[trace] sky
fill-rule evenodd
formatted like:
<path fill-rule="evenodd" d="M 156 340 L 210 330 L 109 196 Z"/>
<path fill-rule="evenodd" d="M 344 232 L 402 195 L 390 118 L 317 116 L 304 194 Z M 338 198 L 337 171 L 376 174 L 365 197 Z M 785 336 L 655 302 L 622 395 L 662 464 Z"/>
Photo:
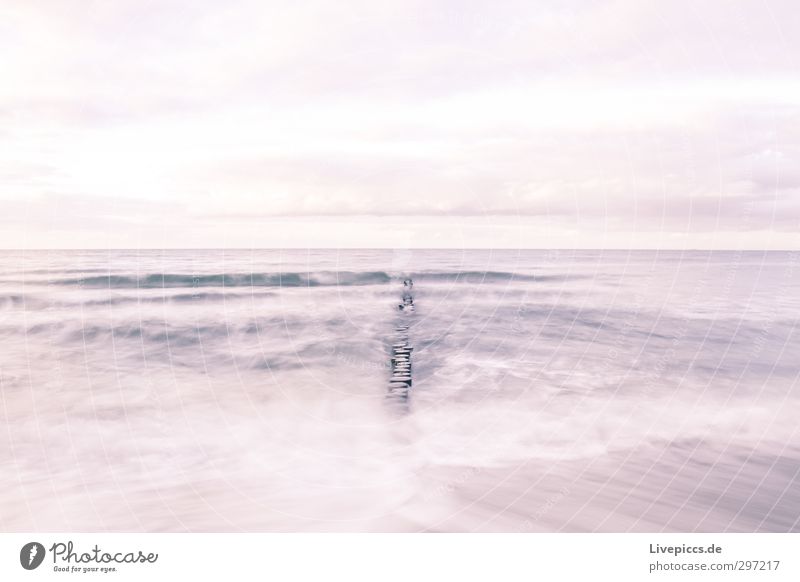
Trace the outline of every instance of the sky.
<path fill-rule="evenodd" d="M 794 1 L 459 1 L 158 0 L 4 0 L 0 5 L 0 248 L 440 247 L 477 248 L 800 248 L 800 7 Z"/>

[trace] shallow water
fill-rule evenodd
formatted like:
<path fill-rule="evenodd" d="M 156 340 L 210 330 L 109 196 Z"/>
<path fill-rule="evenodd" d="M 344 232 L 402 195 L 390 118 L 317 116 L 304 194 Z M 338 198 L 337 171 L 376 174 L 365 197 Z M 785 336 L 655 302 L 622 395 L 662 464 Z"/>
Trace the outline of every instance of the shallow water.
<path fill-rule="evenodd" d="M 0 529 L 115 531 L 800 531 L 800 430 L 797 422 L 800 364 L 800 258 L 796 253 L 565 251 L 237 251 L 36 251 L 0 253 L 0 420 Z M 386 400 L 392 331 L 404 317 L 411 325 L 414 385 L 406 404 Z M 398 313 L 404 275 L 414 277 L 415 313 Z"/>

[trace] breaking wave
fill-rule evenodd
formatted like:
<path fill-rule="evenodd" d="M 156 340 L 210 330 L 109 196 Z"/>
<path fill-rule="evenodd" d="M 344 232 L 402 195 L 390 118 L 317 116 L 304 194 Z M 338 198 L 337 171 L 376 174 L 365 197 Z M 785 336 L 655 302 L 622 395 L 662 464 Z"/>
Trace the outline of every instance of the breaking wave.
<path fill-rule="evenodd" d="M 356 272 L 350 271 L 321 271 L 315 272 L 250 273 L 227 273 L 198 275 L 175 273 L 154 273 L 142 275 L 117 274 L 95 275 L 84 277 L 72 277 L 50 280 L 51 284 L 77 287 L 123 289 L 229 287 L 299 287 L 376 285 L 385 284 L 410 276 L 421 281 L 462 283 L 535 282 L 563 280 L 574 277 L 562 275 L 537 275 L 498 271 L 433 271 L 402 274 L 396 274 L 379 271 Z"/>
<path fill-rule="evenodd" d="M 314 273 L 290 272 L 286 273 L 235 273 L 192 275 L 193 274 L 156 273 L 139 276 L 135 275 L 109 275 L 59 279 L 52 282 L 59 285 L 98 288 L 128 289 L 133 288 L 187 288 L 210 287 L 286 287 L 349 286 L 383 284 L 390 282 L 393 278 L 383 271 L 365 272 L 331 272 L 325 271 Z"/>

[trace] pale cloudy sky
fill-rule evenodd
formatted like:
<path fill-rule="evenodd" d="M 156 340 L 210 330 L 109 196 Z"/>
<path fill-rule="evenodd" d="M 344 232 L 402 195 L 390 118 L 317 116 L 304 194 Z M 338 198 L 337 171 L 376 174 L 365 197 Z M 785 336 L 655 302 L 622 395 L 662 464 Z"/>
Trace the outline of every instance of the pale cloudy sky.
<path fill-rule="evenodd" d="M 387 1 L 157 0 L 3 0 L 0 4 L 0 247 L 410 247 L 800 248 L 800 7 L 795 1 L 447 1 Z"/>

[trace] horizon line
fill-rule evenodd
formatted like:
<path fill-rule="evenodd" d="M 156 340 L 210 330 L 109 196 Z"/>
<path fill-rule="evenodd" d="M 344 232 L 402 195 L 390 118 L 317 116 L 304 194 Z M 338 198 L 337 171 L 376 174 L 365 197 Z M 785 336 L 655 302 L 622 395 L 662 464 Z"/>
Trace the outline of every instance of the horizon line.
<path fill-rule="evenodd" d="M 286 250 L 356 251 L 363 250 L 408 250 L 431 251 L 591 251 L 648 252 L 698 252 L 702 251 L 713 252 L 800 252 L 800 249 L 782 248 L 646 248 L 602 247 L 292 247 L 240 247 L 76 247 L 72 248 L 64 247 L 37 247 L 15 248 L 0 248 L 0 252 L 49 251 L 201 251 Z"/>

